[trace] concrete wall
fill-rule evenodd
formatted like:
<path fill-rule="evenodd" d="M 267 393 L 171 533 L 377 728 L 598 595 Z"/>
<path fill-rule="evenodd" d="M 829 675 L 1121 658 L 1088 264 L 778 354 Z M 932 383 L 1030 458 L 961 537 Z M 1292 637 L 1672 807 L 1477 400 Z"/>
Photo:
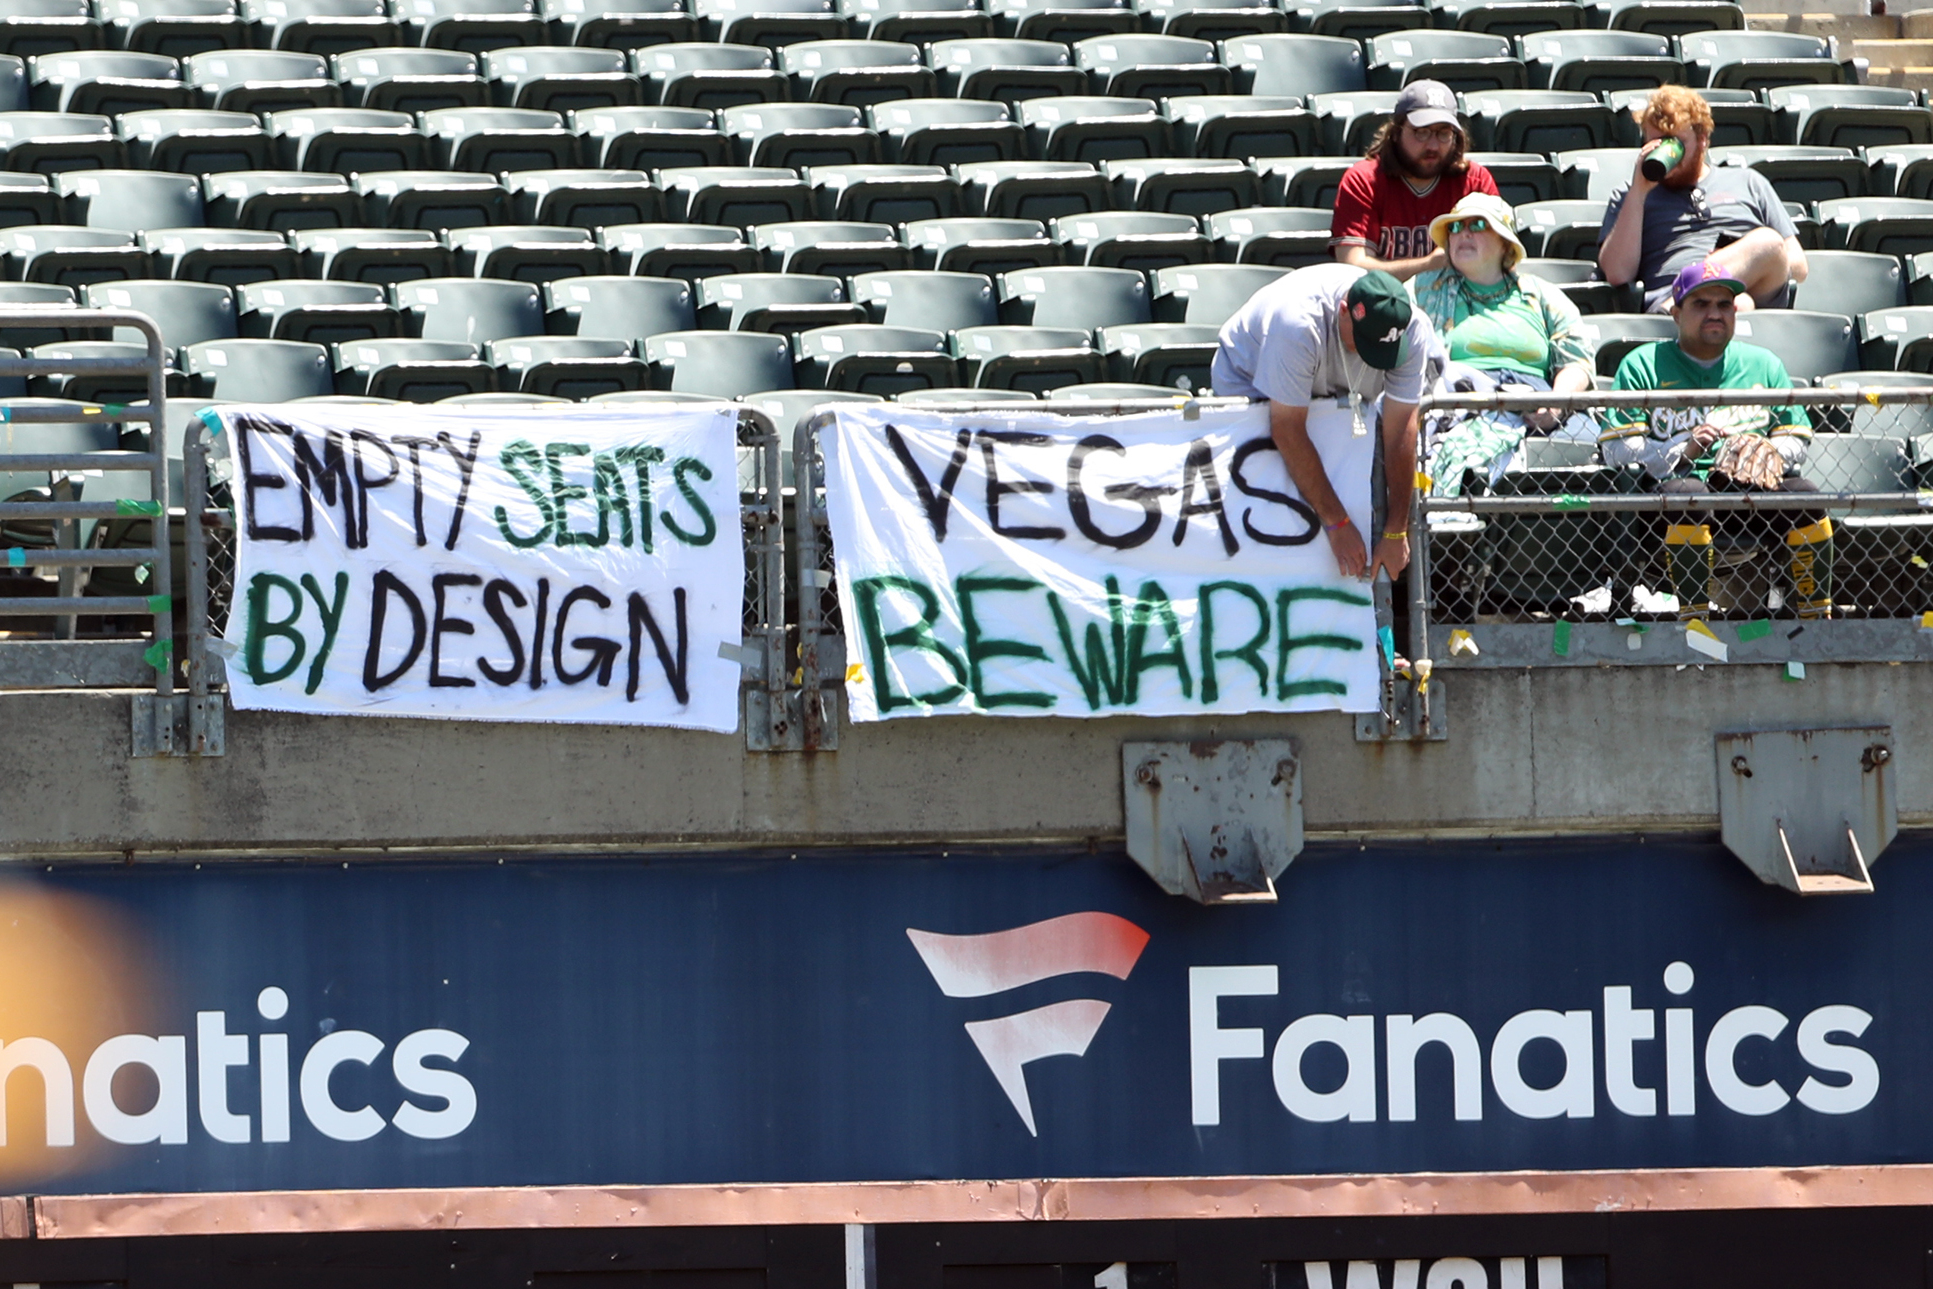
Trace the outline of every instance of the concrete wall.
<path fill-rule="evenodd" d="M 0 822 L 0 855 L 314 850 L 340 847 L 778 845 L 1116 837 L 1123 831 L 1119 744 L 1129 739 L 1292 735 L 1300 741 L 1307 827 L 1319 832 L 1450 830 L 1517 832 L 1715 827 L 1714 732 L 1783 726 L 1891 723 L 1902 824 L 1933 821 L 1933 668 L 1915 664 L 1813 665 L 1804 683 L 1785 683 L 1770 665 L 1464 671 L 1448 681 L 1449 741 L 1391 746 L 1355 742 L 1352 718 L 1333 714 L 1215 719 L 930 719 L 843 728 L 833 754 L 747 754 L 739 738 L 678 731 L 229 713 L 224 758 L 131 760 L 127 695 L 80 691 L 0 694 L 0 743 L 12 753 Z"/>

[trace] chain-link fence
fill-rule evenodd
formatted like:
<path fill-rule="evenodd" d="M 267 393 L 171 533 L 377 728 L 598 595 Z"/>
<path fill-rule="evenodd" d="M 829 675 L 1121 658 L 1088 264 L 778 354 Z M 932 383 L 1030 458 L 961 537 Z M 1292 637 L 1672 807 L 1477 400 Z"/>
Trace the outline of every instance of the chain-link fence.
<path fill-rule="evenodd" d="M 1424 418 L 1432 431 L 1416 506 L 1416 561 L 1411 576 L 1412 627 L 1591 620 L 1916 618 L 1933 608 L 1933 494 L 1920 491 L 1933 467 L 1933 387 L 1921 389 L 1750 391 L 1451 398 L 1426 402 Z M 1782 454 L 1754 484 L 1727 475 L 1723 438 L 1736 433 L 1764 434 Z M 1521 435 L 1522 412 L 1555 410 L 1556 433 Z"/>

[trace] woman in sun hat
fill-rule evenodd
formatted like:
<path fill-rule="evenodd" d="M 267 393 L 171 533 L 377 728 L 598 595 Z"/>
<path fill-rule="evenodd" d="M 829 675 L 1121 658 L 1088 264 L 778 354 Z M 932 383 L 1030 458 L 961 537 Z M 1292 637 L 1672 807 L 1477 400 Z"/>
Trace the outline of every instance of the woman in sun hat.
<path fill-rule="evenodd" d="M 1594 346 L 1583 336 L 1578 308 L 1555 286 L 1515 268 L 1525 255 L 1511 207 L 1497 196 L 1472 192 L 1429 226 L 1433 242 L 1447 253 L 1448 266 L 1419 275 L 1411 285 L 1419 309 L 1430 318 L 1443 342 L 1447 364 L 1440 388 L 1462 392 L 1585 391 L 1592 387 Z M 1448 414 L 1450 424 L 1436 427 L 1429 471 L 1436 480 L 1435 491 L 1452 495 L 1460 489 L 1464 469 L 1480 469 L 1495 479 L 1515 455 L 1527 428 L 1548 434 L 1565 418 L 1540 410 L 1527 416 Z"/>

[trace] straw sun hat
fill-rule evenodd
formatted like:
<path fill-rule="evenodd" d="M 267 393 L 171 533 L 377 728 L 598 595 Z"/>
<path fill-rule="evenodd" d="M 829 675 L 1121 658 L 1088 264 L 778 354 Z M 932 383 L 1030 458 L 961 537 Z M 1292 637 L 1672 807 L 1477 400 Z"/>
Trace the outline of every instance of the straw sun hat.
<path fill-rule="evenodd" d="M 1514 212 L 1510 206 L 1499 197 L 1484 193 L 1471 193 L 1464 196 L 1452 210 L 1434 219 L 1429 227 L 1432 242 L 1439 249 L 1446 248 L 1449 223 L 1477 216 L 1486 219 L 1490 227 L 1506 244 L 1503 267 L 1506 272 L 1512 270 L 1527 254 L 1515 230 Z"/>

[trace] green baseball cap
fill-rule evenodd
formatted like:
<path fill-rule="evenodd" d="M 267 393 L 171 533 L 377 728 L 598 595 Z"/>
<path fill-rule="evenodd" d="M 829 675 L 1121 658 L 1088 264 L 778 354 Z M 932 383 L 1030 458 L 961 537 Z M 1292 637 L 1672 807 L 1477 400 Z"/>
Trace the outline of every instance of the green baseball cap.
<path fill-rule="evenodd" d="M 1412 306 L 1403 285 L 1392 274 L 1379 270 L 1371 270 L 1363 273 L 1348 289 L 1344 300 L 1352 321 L 1357 355 L 1368 365 L 1383 370 L 1393 370 L 1404 362 L 1409 352 L 1407 330 L 1412 314 Z"/>

